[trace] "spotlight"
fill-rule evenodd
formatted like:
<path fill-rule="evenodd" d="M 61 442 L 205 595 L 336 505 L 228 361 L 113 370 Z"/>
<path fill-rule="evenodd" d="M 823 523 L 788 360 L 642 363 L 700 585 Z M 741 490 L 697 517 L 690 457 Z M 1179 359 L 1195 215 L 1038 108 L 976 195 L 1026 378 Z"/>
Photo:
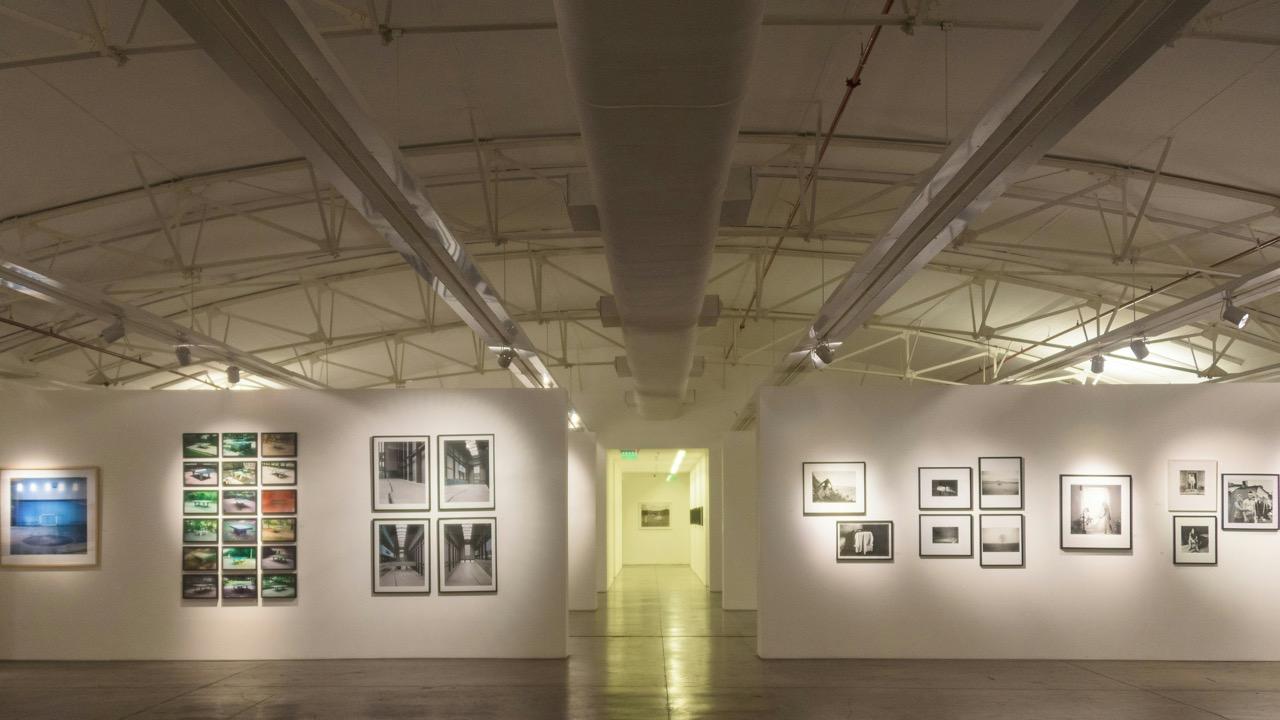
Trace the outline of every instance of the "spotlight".
<path fill-rule="evenodd" d="M 1150 353 L 1144 338 L 1135 338 L 1130 344 L 1130 348 L 1135 357 L 1140 361 L 1145 359 Z"/>
<path fill-rule="evenodd" d="M 509 368 L 516 354 L 512 348 L 508 347 L 505 347 L 498 350 L 497 357 L 497 361 L 500 368 L 505 369 Z"/>
<path fill-rule="evenodd" d="M 1249 313 L 1237 306 L 1229 300 L 1227 300 L 1224 307 L 1222 315 L 1223 320 L 1233 325 L 1238 329 L 1243 329 L 1249 320 Z"/>
<path fill-rule="evenodd" d="M 1093 374 L 1099 374 L 1103 373 L 1105 364 L 1105 358 L 1102 354 L 1098 354 L 1091 357 L 1090 369 Z"/>
<path fill-rule="evenodd" d="M 177 361 L 182 368 L 190 365 L 192 361 L 192 356 L 190 348 L 187 346 L 183 345 L 177 347 L 175 352 L 176 352 Z"/>
<path fill-rule="evenodd" d="M 821 361 L 823 365 L 827 365 L 834 361 L 834 351 L 830 344 L 825 342 L 821 343 L 815 348 L 814 352 L 817 359 Z"/>
<path fill-rule="evenodd" d="M 125 335 L 125 329 L 123 321 L 118 318 L 101 331 L 100 337 L 103 342 L 108 345 L 115 343 Z"/>
<path fill-rule="evenodd" d="M 228 383 L 232 385 L 238 384 L 240 380 L 240 367 L 233 365 L 227 367 L 226 374 Z"/>

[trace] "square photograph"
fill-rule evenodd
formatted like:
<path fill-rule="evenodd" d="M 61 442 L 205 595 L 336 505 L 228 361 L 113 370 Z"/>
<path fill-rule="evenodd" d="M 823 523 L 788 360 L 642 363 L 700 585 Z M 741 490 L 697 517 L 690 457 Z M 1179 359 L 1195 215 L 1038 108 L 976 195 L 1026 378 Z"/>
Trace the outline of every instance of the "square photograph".
<path fill-rule="evenodd" d="M 1218 543 L 1217 535 L 1218 521 L 1217 515 L 1175 515 L 1173 519 L 1173 561 L 1175 565 L 1217 565 Z"/>
<path fill-rule="evenodd" d="M 855 522 L 837 522 L 837 562 L 868 561 L 892 561 L 894 556 L 893 545 L 893 521 L 859 521 Z"/>
<path fill-rule="evenodd" d="M 1060 475 L 1060 548 L 1068 549 L 1132 550 L 1132 477 L 1128 475 Z"/>
<path fill-rule="evenodd" d="M 270 574 L 264 573 L 261 580 L 262 590 L 261 595 L 262 599 L 294 599 L 298 598 L 297 575 L 292 573 L 279 574 L 275 573 Z"/>
<path fill-rule="evenodd" d="M 216 547 L 204 546 L 183 546 L 182 571 L 214 572 L 218 571 L 218 553 Z"/>
<path fill-rule="evenodd" d="M 258 540 L 258 519 L 223 519 L 222 524 L 222 542 L 230 544 L 256 544 Z"/>
<path fill-rule="evenodd" d="M 94 468 L 48 470 L 0 470 L 0 565 L 53 568 L 95 566 L 98 562 L 98 470 Z"/>
<path fill-rule="evenodd" d="M 429 561 L 429 521 L 425 520 L 374 520 L 372 525 L 373 533 L 373 593 L 378 594 L 393 594 L 426 593 L 430 592 Z"/>
<path fill-rule="evenodd" d="M 972 469 L 968 467 L 919 467 L 918 472 L 918 509 L 923 510 L 967 510 L 972 508 Z"/>
<path fill-rule="evenodd" d="M 219 457 L 220 442 L 218 433 L 183 433 L 182 437 L 183 453 L 183 458 L 215 458 Z"/>
<path fill-rule="evenodd" d="M 253 574 L 223 574 L 222 579 L 222 599 L 227 600 L 235 600 L 256 599 L 258 595 L 257 576 Z"/>
<path fill-rule="evenodd" d="M 264 489 L 261 493 L 261 513 L 266 514 L 297 514 L 297 491 L 292 489 Z"/>
<path fill-rule="evenodd" d="M 224 486 L 256 486 L 258 482 L 258 463 L 253 461 L 235 461 L 233 462 L 223 462 L 221 466 L 222 480 Z"/>
<path fill-rule="evenodd" d="M 1274 504 L 1280 475 L 1270 474 L 1229 474 L 1225 473 L 1221 476 L 1223 498 L 1222 502 L 1223 530 L 1276 530 L 1278 526 Z"/>
<path fill-rule="evenodd" d="M 496 592 L 496 518 L 477 518 L 455 519 L 439 519 L 440 541 L 438 552 L 440 566 L 440 593 L 477 593 Z"/>
<path fill-rule="evenodd" d="M 671 528 L 671 503 L 650 502 L 648 503 L 639 503 L 639 527 L 643 530 L 663 530 Z"/>
<path fill-rule="evenodd" d="M 257 548 L 252 546 L 244 547 L 226 547 L 222 549 L 222 570 L 248 571 L 257 569 Z"/>
<path fill-rule="evenodd" d="M 1024 516 L 1020 514 L 984 514 L 979 517 L 980 543 L 980 567 L 1025 567 L 1024 530 Z"/>
<path fill-rule="evenodd" d="M 222 495 L 222 512 L 226 515 L 252 515 L 257 513 L 258 505 L 257 490 L 223 490 Z"/>
<path fill-rule="evenodd" d="M 866 463 L 860 462 L 818 462 L 802 464 L 803 515 L 827 515 L 864 514 L 866 510 Z"/>
<path fill-rule="evenodd" d="M 283 518 L 273 518 L 262 518 L 262 543 L 292 543 L 297 541 L 297 519 L 293 517 Z"/>
<path fill-rule="evenodd" d="M 372 438 L 371 469 L 373 508 L 374 512 L 389 511 L 414 511 L 430 509 L 430 495 L 428 481 L 428 450 L 430 437 L 426 436 L 376 436 Z"/>
<path fill-rule="evenodd" d="M 294 457 L 298 455 L 297 449 L 298 439 L 297 433 L 261 433 L 261 457 Z"/>
<path fill-rule="evenodd" d="M 213 487 L 219 485 L 219 467 L 217 462 L 183 462 L 183 485 L 190 487 L 208 486 Z"/>
<path fill-rule="evenodd" d="M 952 557 L 971 558 L 973 554 L 972 532 L 973 520 L 971 515 L 930 515 L 920 514 L 919 519 L 919 554 L 921 558 L 941 558 Z"/>
<path fill-rule="evenodd" d="M 297 484 L 297 460 L 292 460 L 261 461 L 261 481 L 263 485 L 282 485 L 291 486 Z"/>
<path fill-rule="evenodd" d="M 219 494 L 217 490 L 183 490 L 183 513 L 187 515 L 218 515 Z"/>
<path fill-rule="evenodd" d="M 182 598 L 190 600 L 216 600 L 219 594 L 218 587 L 218 574 L 189 574 L 182 576 Z"/>
<path fill-rule="evenodd" d="M 297 545 L 272 545 L 261 547 L 261 569 L 265 571 L 293 571 L 297 569 Z"/>
<path fill-rule="evenodd" d="M 979 457 L 979 509 L 984 510 L 1013 509 L 1021 510 L 1024 505 L 1023 497 L 1024 483 L 1024 459 L 1020 457 Z"/>
<path fill-rule="evenodd" d="M 219 519 L 191 519 L 183 519 L 183 543 L 218 543 Z"/>
<path fill-rule="evenodd" d="M 222 458 L 256 458 L 258 454 L 258 437 L 257 433 L 236 432 L 238 433 L 222 433 Z"/>
<path fill-rule="evenodd" d="M 1217 485 L 1217 463 L 1213 460 L 1169 460 L 1167 466 L 1168 510 L 1172 512 L 1202 512 L 1213 513 L 1217 511 L 1218 490 Z"/>
<path fill-rule="evenodd" d="M 494 483 L 494 452 L 492 435 L 439 436 L 439 501 L 441 510 L 490 510 L 495 508 Z"/>

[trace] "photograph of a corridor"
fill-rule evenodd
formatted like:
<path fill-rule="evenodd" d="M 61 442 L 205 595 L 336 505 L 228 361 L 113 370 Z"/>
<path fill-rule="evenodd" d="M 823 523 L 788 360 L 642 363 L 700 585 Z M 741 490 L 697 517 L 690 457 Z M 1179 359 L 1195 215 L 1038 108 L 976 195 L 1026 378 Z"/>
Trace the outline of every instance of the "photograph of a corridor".
<path fill-rule="evenodd" d="M 440 593 L 489 592 L 497 590 L 496 569 L 494 553 L 496 520 L 490 519 L 440 519 L 441 544 L 439 549 L 441 570 Z"/>
<path fill-rule="evenodd" d="M 372 442 L 372 463 L 373 507 L 374 511 L 419 510 L 430 510 L 429 486 L 427 482 L 429 437 L 373 437 Z"/>
<path fill-rule="evenodd" d="M 468 436 L 440 437 L 440 506 L 442 510 L 477 510 L 494 508 L 493 457 L 492 436 Z"/>
<path fill-rule="evenodd" d="M 429 591 L 429 579 L 427 570 L 428 546 L 427 521 L 415 522 L 384 520 L 374 520 L 373 524 L 374 538 L 374 593 L 421 593 Z"/>

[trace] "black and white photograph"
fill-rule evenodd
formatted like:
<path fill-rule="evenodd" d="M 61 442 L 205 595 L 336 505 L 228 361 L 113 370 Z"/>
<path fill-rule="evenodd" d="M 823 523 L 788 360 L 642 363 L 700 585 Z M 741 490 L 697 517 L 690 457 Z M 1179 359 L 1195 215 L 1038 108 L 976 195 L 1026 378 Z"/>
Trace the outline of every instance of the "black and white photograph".
<path fill-rule="evenodd" d="M 426 593 L 430 592 L 429 561 L 429 520 L 388 519 L 373 520 L 373 593 L 378 594 L 397 594 Z"/>
<path fill-rule="evenodd" d="M 430 438 L 426 436 L 376 436 L 372 438 L 371 463 L 373 506 L 374 512 L 397 511 L 418 511 L 430 509 L 429 466 L 429 449 Z"/>
<path fill-rule="evenodd" d="M 1060 476 L 1060 545 L 1061 549 L 1132 550 L 1132 475 L 1075 475 L 1065 474 Z"/>
<path fill-rule="evenodd" d="M 218 433 L 182 433 L 183 458 L 217 458 L 220 454 L 220 442 Z"/>
<path fill-rule="evenodd" d="M 972 469 L 968 467 L 918 467 L 918 510 L 968 510 L 972 508 Z"/>
<path fill-rule="evenodd" d="M 979 559 L 981 567 L 1025 567 L 1024 528 L 1025 521 L 1023 514 L 981 514 L 979 518 Z"/>
<path fill-rule="evenodd" d="M 437 475 L 439 486 L 439 505 L 441 510 L 491 510 L 495 508 L 494 443 L 492 435 L 450 435 L 439 437 L 439 470 Z"/>
<path fill-rule="evenodd" d="M 664 530 L 671 528 L 671 504 L 667 502 L 641 502 L 639 506 L 639 527 L 643 530 Z"/>
<path fill-rule="evenodd" d="M 440 540 L 438 553 L 440 566 L 439 581 L 441 593 L 478 593 L 497 592 L 496 569 L 496 518 L 448 518 L 439 520 Z"/>
<path fill-rule="evenodd" d="M 1024 486 L 1024 459 L 1020 457 L 980 457 L 978 475 L 979 510 L 1005 510 L 1012 509 L 1021 510 L 1024 506 L 1023 494 Z"/>
<path fill-rule="evenodd" d="M 261 568 L 265 571 L 292 571 L 297 569 L 297 545 L 264 545 L 261 549 Z"/>
<path fill-rule="evenodd" d="M 1274 505 L 1280 475 L 1272 474 L 1231 474 L 1225 473 L 1221 475 L 1222 487 L 1222 529 L 1227 530 L 1277 530 L 1277 517 Z"/>
<path fill-rule="evenodd" d="M 1179 512 L 1212 513 L 1217 511 L 1218 490 L 1217 485 L 1217 462 L 1213 460 L 1169 460 L 1167 474 L 1168 494 L 1168 512 Z"/>
<path fill-rule="evenodd" d="M 217 486 L 219 482 L 219 466 L 217 462 L 183 462 L 183 485 L 188 487 Z"/>
<path fill-rule="evenodd" d="M 971 558 L 973 554 L 973 515 L 919 514 L 919 557 L 924 558 L 946 558 L 950 557 Z"/>
<path fill-rule="evenodd" d="M 289 486 L 297 484 L 297 460 L 269 460 L 261 462 L 261 485 L 284 485 Z"/>
<path fill-rule="evenodd" d="M 219 576 L 215 574 L 190 574 L 182 576 L 182 599 L 197 600 L 216 600 L 219 595 Z"/>
<path fill-rule="evenodd" d="M 866 464 L 860 461 L 847 462 L 815 462 L 802 464 L 803 515 L 836 515 L 865 514 L 867 510 L 866 495 Z"/>
<path fill-rule="evenodd" d="M 1218 519 L 1216 515 L 1174 515 L 1173 520 L 1173 565 L 1216 565 L 1218 560 Z"/>
<path fill-rule="evenodd" d="M 265 458 L 291 458 L 298 456 L 298 435 L 294 432 L 283 433 L 279 432 L 264 432 L 261 436 L 261 456 Z"/>
<path fill-rule="evenodd" d="M 894 558 L 893 535 L 893 521 L 853 521 L 853 522 L 836 522 L 837 548 L 836 558 L 838 562 L 875 561 L 890 561 Z"/>

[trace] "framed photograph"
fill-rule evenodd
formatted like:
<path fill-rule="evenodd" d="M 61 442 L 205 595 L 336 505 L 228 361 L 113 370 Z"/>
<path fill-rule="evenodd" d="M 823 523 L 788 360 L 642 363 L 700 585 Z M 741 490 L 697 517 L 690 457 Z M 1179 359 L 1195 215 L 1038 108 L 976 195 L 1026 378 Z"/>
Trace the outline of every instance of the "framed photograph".
<path fill-rule="evenodd" d="M 244 519 L 222 519 L 222 542 L 229 544 L 256 544 L 258 540 L 258 519 L 246 518 Z"/>
<path fill-rule="evenodd" d="M 236 547 L 226 547 L 222 549 L 222 569 L 230 571 L 249 571 L 257 569 L 257 548 L 253 546 L 238 546 Z"/>
<path fill-rule="evenodd" d="M 182 576 L 182 598 L 192 600 L 215 600 L 219 597 L 218 582 L 218 574 L 190 574 Z"/>
<path fill-rule="evenodd" d="M 219 494 L 218 490 L 183 490 L 183 515 L 218 515 Z"/>
<path fill-rule="evenodd" d="M 261 519 L 263 543 L 293 543 L 297 541 L 297 519 L 293 517 L 282 518 L 273 517 Z"/>
<path fill-rule="evenodd" d="M 375 519 L 372 523 L 372 592 L 376 594 L 424 594 L 430 592 L 429 561 L 429 521 L 425 519 Z"/>
<path fill-rule="evenodd" d="M 802 463 L 803 515 L 833 515 L 864 514 L 866 510 L 866 466 L 864 462 L 844 462 Z"/>
<path fill-rule="evenodd" d="M 837 522 L 837 551 L 836 558 L 838 562 L 873 561 L 892 561 L 894 556 L 893 543 L 893 521 L 855 521 L 853 522 Z"/>
<path fill-rule="evenodd" d="M 222 598 L 226 600 L 253 599 L 258 598 L 257 574 L 223 574 L 222 579 Z"/>
<path fill-rule="evenodd" d="M 183 462 L 183 485 L 189 487 L 197 487 L 201 486 L 216 487 L 219 483 L 219 466 L 217 462 Z"/>
<path fill-rule="evenodd" d="M 261 493 L 261 511 L 264 515 L 297 514 L 297 491 L 292 489 L 264 489 Z"/>
<path fill-rule="evenodd" d="M 700 507 L 695 507 L 690 509 L 690 525 L 704 525 L 704 508 Z"/>
<path fill-rule="evenodd" d="M 437 475 L 439 486 L 438 498 L 441 510 L 491 510 L 495 508 L 494 458 L 493 435 L 449 435 L 439 437 L 439 467 Z"/>
<path fill-rule="evenodd" d="M 222 458 L 256 458 L 258 454 L 258 437 L 257 433 L 236 432 L 238 433 L 222 433 Z"/>
<path fill-rule="evenodd" d="M 374 436 L 372 440 L 371 467 L 373 507 L 374 512 L 431 510 L 428 480 L 429 436 Z"/>
<path fill-rule="evenodd" d="M 272 461 L 261 461 L 261 481 L 263 485 L 284 485 L 291 486 L 297 484 L 297 460 L 280 460 Z"/>
<path fill-rule="evenodd" d="M 0 566 L 67 568 L 97 566 L 99 559 L 99 536 L 98 468 L 36 470 L 0 470 Z"/>
<path fill-rule="evenodd" d="M 1213 460 L 1169 460 L 1168 465 L 1168 510 L 1172 512 L 1195 512 L 1216 513 L 1218 492 L 1217 487 L 1217 463 Z"/>
<path fill-rule="evenodd" d="M 1218 519 L 1216 515 L 1174 515 L 1173 520 L 1173 565 L 1216 565 L 1218 560 Z"/>
<path fill-rule="evenodd" d="M 496 518 L 449 518 L 437 520 L 440 533 L 440 542 L 438 552 L 440 593 L 492 593 L 497 591 L 496 570 Z"/>
<path fill-rule="evenodd" d="M 220 451 L 219 433 L 183 433 L 182 437 L 183 453 L 183 458 L 218 458 Z"/>
<path fill-rule="evenodd" d="M 297 585 L 297 575 L 292 573 L 264 573 L 261 579 L 262 591 L 260 596 L 264 599 L 294 599 L 298 598 Z"/>
<path fill-rule="evenodd" d="M 930 515 L 920 514 L 919 519 L 919 557 L 924 558 L 942 558 L 949 557 L 972 558 L 973 554 L 972 532 L 973 526 L 973 519 L 971 515 Z"/>
<path fill-rule="evenodd" d="M 183 543 L 217 543 L 219 536 L 219 520 L 215 518 L 209 519 L 197 519 L 185 518 L 183 522 Z"/>
<path fill-rule="evenodd" d="M 261 433 L 261 457 L 268 458 L 286 457 L 291 458 L 297 456 L 298 435 L 294 432 L 288 433 Z"/>
<path fill-rule="evenodd" d="M 261 547 L 261 570 L 266 571 L 293 571 L 297 569 L 297 545 L 272 545 Z"/>
<path fill-rule="evenodd" d="M 1065 549 L 1132 550 L 1132 475 L 1075 475 L 1065 474 L 1060 476 L 1060 548 Z"/>
<path fill-rule="evenodd" d="M 217 547 L 207 546 L 183 546 L 182 571 L 217 572 L 219 563 Z"/>
<path fill-rule="evenodd" d="M 1021 510 L 1024 506 L 1024 459 L 1020 457 L 979 457 L 979 509 L 984 510 L 1014 509 Z"/>
<path fill-rule="evenodd" d="M 980 567 L 1025 567 L 1025 538 L 1024 518 L 1023 514 L 984 514 L 979 516 Z"/>
<path fill-rule="evenodd" d="M 1227 530 L 1276 530 L 1278 526 L 1274 504 L 1280 475 L 1272 474 L 1225 474 L 1221 475 L 1222 489 L 1222 512 L 1223 518 L 1222 529 Z"/>
<path fill-rule="evenodd" d="M 255 515 L 258 511 L 258 490 L 249 490 L 223 490 L 222 495 L 222 511 L 224 515 Z"/>
<path fill-rule="evenodd" d="M 918 506 L 920 510 L 968 510 L 972 508 L 972 469 L 968 467 L 919 467 L 918 472 Z"/>
<path fill-rule="evenodd" d="M 253 461 L 235 461 L 233 462 L 223 462 L 221 468 L 223 486 L 256 486 L 258 482 L 258 463 Z"/>
<path fill-rule="evenodd" d="M 665 530 L 671 528 L 671 504 L 666 502 L 650 502 L 646 503 L 639 503 L 639 528 L 643 530 Z"/>

